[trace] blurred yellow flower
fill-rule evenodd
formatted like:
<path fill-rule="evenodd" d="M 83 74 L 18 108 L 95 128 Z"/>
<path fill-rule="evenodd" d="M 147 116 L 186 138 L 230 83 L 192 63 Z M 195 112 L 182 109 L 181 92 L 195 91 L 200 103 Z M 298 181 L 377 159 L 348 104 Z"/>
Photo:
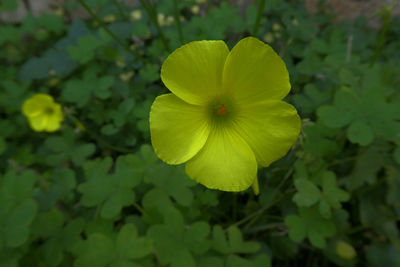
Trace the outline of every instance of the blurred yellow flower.
<path fill-rule="evenodd" d="M 354 258 L 357 254 L 355 250 L 352 245 L 344 241 L 338 241 L 336 245 L 336 251 L 339 256 L 344 259 L 350 260 Z"/>
<path fill-rule="evenodd" d="M 124 82 L 128 82 L 133 76 L 134 75 L 134 71 L 128 71 L 130 72 L 121 73 L 119 76 L 120 80 Z"/>
<path fill-rule="evenodd" d="M 33 130 L 38 132 L 43 131 L 51 132 L 55 131 L 59 129 L 63 120 L 63 114 L 61 109 L 61 105 L 54 102 L 53 98 L 49 95 L 45 94 L 35 94 L 24 102 L 22 109 L 23 114 L 27 117 L 30 125 Z"/>
<path fill-rule="evenodd" d="M 282 100 L 290 91 L 289 75 L 284 62 L 269 45 L 253 37 L 242 39 L 230 52 L 224 41 L 196 41 L 189 43 L 174 51 L 164 62 L 161 69 L 161 80 L 172 93 L 158 96 L 151 107 L 150 120 L 151 141 L 156 153 L 160 159 L 170 164 L 186 163 L 186 172 L 188 176 L 209 188 L 227 191 L 243 191 L 253 184 L 257 194 L 257 166 L 268 166 L 286 154 L 299 135 L 301 122 L 295 108 Z"/>
<path fill-rule="evenodd" d="M 116 17 L 112 14 L 108 14 L 110 15 L 107 15 L 103 17 L 103 21 L 106 23 L 112 23 L 116 21 Z"/>
<path fill-rule="evenodd" d="M 141 10 L 133 10 L 130 14 L 130 20 L 133 21 L 140 20 L 142 16 Z"/>
<path fill-rule="evenodd" d="M 193 14 L 198 14 L 200 11 L 200 7 L 197 5 L 195 5 L 191 7 L 191 10 Z"/>

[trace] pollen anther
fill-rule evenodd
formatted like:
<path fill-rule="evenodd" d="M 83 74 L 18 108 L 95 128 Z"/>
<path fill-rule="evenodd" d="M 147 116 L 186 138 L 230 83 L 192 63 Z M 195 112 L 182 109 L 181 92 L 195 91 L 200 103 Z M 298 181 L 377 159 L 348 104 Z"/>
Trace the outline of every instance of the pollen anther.
<path fill-rule="evenodd" d="M 227 113 L 227 105 L 222 103 L 221 101 L 218 101 L 216 107 L 215 105 L 212 109 L 217 112 L 215 113 L 218 115 L 226 115 Z"/>

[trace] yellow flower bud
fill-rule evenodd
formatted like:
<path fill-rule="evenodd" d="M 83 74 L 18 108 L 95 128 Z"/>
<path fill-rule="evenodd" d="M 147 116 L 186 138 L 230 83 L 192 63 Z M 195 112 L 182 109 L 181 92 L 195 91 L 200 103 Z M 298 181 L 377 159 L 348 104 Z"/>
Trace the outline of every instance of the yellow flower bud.
<path fill-rule="evenodd" d="M 123 82 L 127 82 L 133 77 L 134 73 L 134 71 L 128 71 L 130 72 L 121 73 L 119 76 L 119 77 Z"/>
<path fill-rule="evenodd" d="M 344 241 L 338 241 L 336 245 L 336 252 L 341 258 L 349 260 L 353 259 L 357 255 L 355 250 L 352 245 Z"/>
<path fill-rule="evenodd" d="M 103 17 L 103 21 L 106 23 L 112 23 L 116 21 L 116 17 L 112 14 L 108 15 L 107 15 Z"/>
<path fill-rule="evenodd" d="M 140 20 L 142 18 L 142 14 L 141 10 L 133 10 L 130 14 L 130 20 L 133 21 Z"/>
<path fill-rule="evenodd" d="M 194 14 L 198 14 L 200 10 L 199 6 L 197 5 L 195 5 L 191 7 L 191 12 Z"/>

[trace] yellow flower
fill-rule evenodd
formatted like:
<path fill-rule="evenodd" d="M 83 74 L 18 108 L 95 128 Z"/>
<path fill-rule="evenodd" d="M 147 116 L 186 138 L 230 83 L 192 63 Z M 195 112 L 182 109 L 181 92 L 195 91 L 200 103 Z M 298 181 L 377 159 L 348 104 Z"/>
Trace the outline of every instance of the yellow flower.
<path fill-rule="evenodd" d="M 141 10 L 133 10 L 130 14 L 130 20 L 133 21 L 140 20 L 142 16 L 142 14 Z"/>
<path fill-rule="evenodd" d="M 169 164 L 177 164 L 186 163 L 186 172 L 189 177 L 209 188 L 227 191 L 243 191 L 253 184 L 257 187 L 257 165 L 265 167 L 284 156 L 297 139 L 300 129 L 300 119 L 295 108 L 282 100 L 290 90 L 289 74 L 284 63 L 271 47 L 255 38 L 249 37 L 242 40 L 230 51 L 223 41 L 194 41 L 174 51 L 164 62 L 161 69 L 161 80 L 172 93 L 158 96 L 151 107 L 150 120 L 151 141 L 158 157 Z"/>
<path fill-rule="evenodd" d="M 50 95 L 44 94 L 35 94 L 30 98 L 25 101 L 22 107 L 22 112 L 28 119 L 30 125 L 33 130 L 38 132 L 43 131 L 51 132 L 55 131 L 59 129 L 63 120 L 63 116 L 60 104 L 55 103 L 53 99 Z"/>
<path fill-rule="evenodd" d="M 356 251 L 355 250 L 352 245 L 344 241 L 338 241 L 336 245 L 336 251 L 339 256 L 344 259 L 350 260 L 356 257 L 357 255 Z"/>
<path fill-rule="evenodd" d="M 107 15 L 103 17 L 103 21 L 106 23 L 112 23 L 116 21 L 116 17 L 112 14 L 108 14 L 110 15 Z"/>

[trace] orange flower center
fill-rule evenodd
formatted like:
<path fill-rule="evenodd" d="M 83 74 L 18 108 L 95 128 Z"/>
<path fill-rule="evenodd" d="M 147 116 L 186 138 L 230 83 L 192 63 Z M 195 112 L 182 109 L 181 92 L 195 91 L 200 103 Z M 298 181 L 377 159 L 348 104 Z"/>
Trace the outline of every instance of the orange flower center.
<path fill-rule="evenodd" d="M 216 114 L 220 116 L 228 114 L 227 113 L 227 105 L 222 103 L 223 102 L 219 101 L 216 106 L 215 105 L 212 109 L 216 112 Z"/>

